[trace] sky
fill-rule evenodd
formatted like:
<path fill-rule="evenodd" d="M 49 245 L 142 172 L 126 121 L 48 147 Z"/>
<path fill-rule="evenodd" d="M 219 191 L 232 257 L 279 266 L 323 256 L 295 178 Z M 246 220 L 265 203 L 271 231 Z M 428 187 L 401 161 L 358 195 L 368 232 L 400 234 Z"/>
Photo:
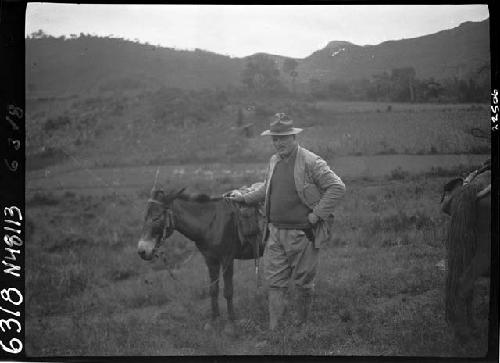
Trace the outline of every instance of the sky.
<path fill-rule="evenodd" d="M 303 58 L 324 47 L 332 40 L 347 41 L 359 45 L 374 45 L 385 41 L 417 37 L 452 28 L 466 21 L 481 21 L 489 17 L 488 5 L 116 5 L 28 3 L 26 15 L 26 35 L 42 29 L 45 33 L 56 36 L 85 33 L 94 35 L 119 37 L 151 44 L 181 49 L 191 49 L 198 48 L 235 57 L 242 57 L 261 52 L 297 58 Z"/>

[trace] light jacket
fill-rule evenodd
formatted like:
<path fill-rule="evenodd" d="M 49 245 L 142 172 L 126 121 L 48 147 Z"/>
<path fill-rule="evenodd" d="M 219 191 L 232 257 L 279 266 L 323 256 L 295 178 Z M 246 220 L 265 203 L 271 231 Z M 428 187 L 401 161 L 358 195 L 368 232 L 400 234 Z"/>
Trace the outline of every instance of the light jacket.
<path fill-rule="evenodd" d="M 333 212 L 338 199 L 344 195 L 346 189 L 344 184 L 340 178 L 333 172 L 322 158 L 299 145 L 298 147 L 294 168 L 294 176 L 295 186 L 299 197 L 302 202 L 311 209 L 314 214 L 320 218 L 319 222 L 314 226 L 314 232 L 315 238 L 314 243 L 315 247 L 319 248 L 321 243 L 329 239 L 330 230 L 333 219 Z M 270 182 L 276 165 L 280 158 L 279 154 L 274 154 L 271 158 L 266 174 L 265 182 L 257 189 L 244 195 L 245 202 L 249 204 L 255 204 L 264 200 L 264 211 L 268 210 Z"/>

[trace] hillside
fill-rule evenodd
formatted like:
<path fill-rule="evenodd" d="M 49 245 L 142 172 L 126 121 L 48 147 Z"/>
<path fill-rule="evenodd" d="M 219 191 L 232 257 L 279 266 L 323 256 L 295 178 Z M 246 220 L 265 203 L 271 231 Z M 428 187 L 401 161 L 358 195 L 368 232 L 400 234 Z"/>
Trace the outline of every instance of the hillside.
<path fill-rule="evenodd" d="M 28 98 L 35 97 L 85 95 L 95 95 L 108 90 L 150 90 L 160 87 L 190 89 L 213 88 L 225 89 L 228 85 L 241 86 L 241 73 L 250 57 L 234 58 L 201 50 L 190 51 L 158 47 L 116 38 L 102 38 L 85 35 L 76 38 L 67 39 L 48 37 L 26 39 L 26 77 Z M 337 79 L 352 80 L 363 78 L 369 79 L 372 75 L 395 68 L 413 66 L 419 79 L 433 77 L 437 80 L 456 77 L 462 79 L 475 72 L 481 67 L 489 64 L 489 19 L 478 23 L 466 22 L 458 27 L 418 38 L 384 42 L 378 45 L 362 46 L 342 41 L 332 41 L 324 48 L 303 59 L 298 59 L 298 73 L 297 82 L 306 84 L 313 78 L 325 81 Z M 285 57 L 278 55 L 269 55 L 281 70 Z"/>
<path fill-rule="evenodd" d="M 332 41 L 324 48 L 315 52 L 301 61 L 298 67 L 298 81 L 305 82 L 311 78 L 315 78 L 323 80 L 332 79 L 350 80 L 370 77 L 375 74 L 401 67 L 414 67 L 417 77 L 441 79 L 456 77 L 462 79 L 472 72 L 476 72 L 481 67 L 488 64 L 490 58 L 489 19 L 479 22 L 469 22 L 463 23 L 458 27 L 433 34 L 416 38 L 384 42 L 378 45 L 360 46 L 348 42 Z"/>
<path fill-rule="evenodd" d="M 149 89 L 159 87 L 198 89 L 223 87 L 237 82 L 242 69 L 241 60 L 201 50 L 188 51 L 152 46 L 119 39 L 86 36 L 73 39 L 54 38 L 26 39 L 26 73 L 28 97 L 53 96 L 68 96 L 78 94 L 88 95 L 97 92 L 116 89 Z"/>

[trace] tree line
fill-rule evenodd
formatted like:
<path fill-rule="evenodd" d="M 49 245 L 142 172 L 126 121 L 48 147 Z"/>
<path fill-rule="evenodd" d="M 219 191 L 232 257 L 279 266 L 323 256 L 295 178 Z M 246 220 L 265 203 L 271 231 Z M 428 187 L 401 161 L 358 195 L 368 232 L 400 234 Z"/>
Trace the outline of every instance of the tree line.
<path fill-rule="evenodd" d="M 487 100 L 490 90 L 490 66 L 486 64 L 460 78 L 457 77 L 437 80 L 433 78 L 418 78 L 414 67 L 402 67 L 372 75 L 370 79 L 346 80 L 323 80 L 315 78 L 310 78 L 308 84 L 299 86 L 294 83 L 298 75 L 297 68 L 299 64 L 296 60 L 287 58 L 282 62 L 281 67 L 270 57 L 264 54 L 259 54 L 249 58 L 243 71 L 241 81 L 249 92 L 261 94 L 300 93 L 318 100 L 331 99 L 335 100 L 358 101 L 423 102 L 447 102 L 458 103 L 481 102 Z"/>

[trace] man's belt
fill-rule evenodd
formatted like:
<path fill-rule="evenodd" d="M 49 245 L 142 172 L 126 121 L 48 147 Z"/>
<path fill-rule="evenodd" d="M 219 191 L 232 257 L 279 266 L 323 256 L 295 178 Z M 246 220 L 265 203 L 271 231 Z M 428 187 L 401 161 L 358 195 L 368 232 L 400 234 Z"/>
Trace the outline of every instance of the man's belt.
<path fill-rule="evenodd" d="M 294 229 L 301 230 L 305 233 L 307 238 L 312 242 L 314 242 L 314 232 L 313 227 L 300 228 L 299 226 L 295 227 L 295 229 L 292 225 L 285 227 L 280 227 L 275 225 L 276 228 L 287 229 Z M 263 239 L 265 240 L 267 237 L 267 236 Z M 273 222 L 269 222 L 267 223 L 271 223 Z M 264 231 L 264 233 L 266 232 L 268 231 Z"/>
<path fill-rule="evenodd" d="M 314 235 L 313 228 L 306 228 L 301 230 L 306 234 L 306 237 L 312 242 L 314 242 Z"/>

